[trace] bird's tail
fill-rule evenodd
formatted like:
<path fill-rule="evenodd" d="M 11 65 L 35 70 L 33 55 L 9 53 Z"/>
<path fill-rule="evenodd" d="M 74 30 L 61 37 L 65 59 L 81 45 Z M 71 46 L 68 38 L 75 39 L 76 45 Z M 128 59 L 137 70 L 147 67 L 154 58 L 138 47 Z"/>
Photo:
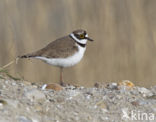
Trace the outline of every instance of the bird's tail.
<path fill-rule="evenodd" d="M 30 58 L 35 56 L 32 54 L 24 54 L 26 55 L 18 56 L 18 58 Z"/>

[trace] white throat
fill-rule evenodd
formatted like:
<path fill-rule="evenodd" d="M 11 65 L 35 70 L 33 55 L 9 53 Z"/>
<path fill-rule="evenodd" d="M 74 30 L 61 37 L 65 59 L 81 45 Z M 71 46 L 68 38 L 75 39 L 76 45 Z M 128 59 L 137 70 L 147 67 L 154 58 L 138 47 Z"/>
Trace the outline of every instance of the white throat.
<path fill-rule="evenodd" d="M 86 44 L 87 43 L 87 39 L 80 39 L 82 40 L 79 39 L 75 36 L 74 35 L 72 32 L 70 35 L 73 39 L 81 44 Z M 88 35 L 85 36 L 88 37 Z"/>

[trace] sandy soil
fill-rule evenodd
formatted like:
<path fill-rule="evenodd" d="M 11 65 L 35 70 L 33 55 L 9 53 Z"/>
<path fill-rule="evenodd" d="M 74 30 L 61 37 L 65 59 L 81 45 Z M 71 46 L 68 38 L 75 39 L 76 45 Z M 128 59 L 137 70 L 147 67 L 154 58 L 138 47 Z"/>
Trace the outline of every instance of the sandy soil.
<path fill-rule="evenodd" d="M 62 87 L 56 84 L 52 84 L 50 87 L 44 88 L 43 84 L 37 83 L 36 84 L 24 81 L 17 81 L 10 79 L 0 79 L 0 122 L 133 122 L 156 121 L 156 86 L 154 86 L 149 89 L 141 87 L 134 86 L 130 84 L 124 84 L 125 80 L 120 84 L 114 83 L 104 84 L 106 85 L 100 84 L 96 84 L 96 87 L 90 88 L 79 87 L 71 86 Z"/>

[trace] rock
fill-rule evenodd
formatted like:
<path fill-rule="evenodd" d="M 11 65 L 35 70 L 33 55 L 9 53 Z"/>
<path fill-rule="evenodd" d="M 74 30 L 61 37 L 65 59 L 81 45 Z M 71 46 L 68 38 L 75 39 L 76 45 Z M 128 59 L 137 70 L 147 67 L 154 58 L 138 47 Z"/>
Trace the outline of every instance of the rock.
<path fill-rule="evenodd" d="M 153 96 L 153 94 L 149 89 L 142 87 L 138 87 L 138 91 L 144 96 L 142 97 L 149 97 Z"/>
<path fill-rule="evenodd" d="M 119 82 L 118 85 L 120 87 L 124 87 L 128 89 L 130 89 L 134 87 L 135 86 L 131 81 L 127 80 L 123 80 Z"/>
<path fill-rule="evenodd" d="M 94 85 L 94 87 L 99 88 L 106 88 L 109 83 L 105 82 L 96 82 Z"/>
<path fill-rule="evenodd" d="M 29 118 L 24 116 L 19 116 L 17 119 L 18 122 L 31 122 L 33 121 Z"/>
<path fill-rule="evenodd" d="M 140 105 L 138 101 L 132 101 L 131 104 L 135 106 L 139 106 Z"/>
<path fill-rule="evenodd" d="M 7 101 L 2 99 L 0 99 L 0 104 L 5 105 L 7 104 Z"/>
<path fill-rule="evenodd" d="M 57 91 L 63 90 L 63 87 L 58 84 L 52 83 L 54 84 L 45 84 L 42 86 L 42 90 L 49 89 L 51 89 Z"/>
<path fill-rule="evenodd" d="M 116 83 L 109 83 L 107 86 L 108 89 L 117 90 L 118 90 L 118 84 Z"/>
<path fill-rule="evenodd" d="M 105 102 L 104 101 L 100 101 L 96 103 L 97 106 L 103 109 L 107 109 L 107 106 Z"/>

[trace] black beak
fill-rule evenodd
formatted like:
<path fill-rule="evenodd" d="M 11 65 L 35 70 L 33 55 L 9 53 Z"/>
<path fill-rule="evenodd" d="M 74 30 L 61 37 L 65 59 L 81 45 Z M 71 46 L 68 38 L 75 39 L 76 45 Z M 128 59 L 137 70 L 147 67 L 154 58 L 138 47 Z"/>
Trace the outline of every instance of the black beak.
<path fill-rule="evenodd" d="M 88 38 L 90 37 L 86 37 L 84 38 L 90 41 L 94 41 L 95 40 Z"/>

